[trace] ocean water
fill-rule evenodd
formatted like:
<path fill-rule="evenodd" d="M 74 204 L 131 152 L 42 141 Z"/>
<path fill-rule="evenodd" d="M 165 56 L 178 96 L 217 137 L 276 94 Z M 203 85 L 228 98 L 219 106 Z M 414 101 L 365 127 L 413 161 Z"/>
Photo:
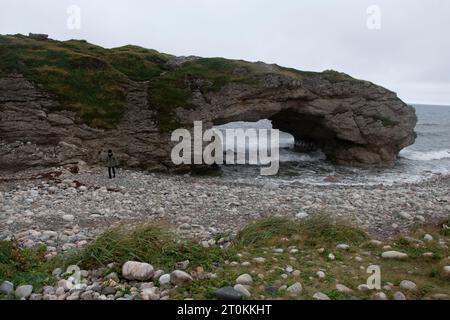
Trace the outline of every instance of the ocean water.
<path fill-rule="evenodd" d="M 222 165 L 223 178 L 235 181 L 250 182 L 271 181 L 278 184 L 310 184 L 319 185 L 330 184 L 324 180 L 330 176 L 336 176 L 337 184 L 350 185 L 374 185 L 381 184 L 390 185 L 398 183 L 412 183 L 431 179 L 439 175 L 450 175 L 450 106 L 414 105 L 418 118 L 418 123 L 416 127 L 417 138 L 415 144 L 401 151 L 396 166 L 390 169 L 365 169 L 336 166 L 327 160 L 324 154 L 319 151 L 311 153 L 296 153 L 292 148 L 295 139 L 290 135 L 283 132 L 280 136 L 280 169 L 277 176 L 263 177 L 259 175 L 259 165 Z M 222 131 L 231 128 L 271 128 L 271 123 L 267 119 L 256 123 L 234 123 L 216 128 Z M 227 149 L 225 142 L 223 147 Z"/>

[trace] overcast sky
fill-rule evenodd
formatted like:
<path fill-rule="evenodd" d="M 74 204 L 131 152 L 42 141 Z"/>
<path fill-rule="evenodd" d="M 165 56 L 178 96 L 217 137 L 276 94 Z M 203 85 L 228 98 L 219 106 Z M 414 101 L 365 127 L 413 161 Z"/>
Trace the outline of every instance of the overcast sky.
<path fill-rule="evenodd" d="M 397 92 L 404 101 L 410 103 L 450 104 L 450 1 L 443 0 L 243 0 L 71 0 L 2 0 L 0 15 L 0 34 L 48 33 L 52 39 L 82 39 L 106 47 L 112 47 L 134 44 L 177 55 L 219 56 L 272 63 L 304 70 L 320 71 L 331 69 L 345 72 L 355 77 L 371 81 Z M 72 29 L 67 26 L 69 16 L 66 11 L 70 5 L 77 5 L 81 10 L 80 28 L 76 29 L 76 18 L 69 20 Z M 376 11 L 366 11 L 372 5 L 377 5 L 381 12 L 379 20 Z M 367 26 L 368 18 L 371 29 Z"/>

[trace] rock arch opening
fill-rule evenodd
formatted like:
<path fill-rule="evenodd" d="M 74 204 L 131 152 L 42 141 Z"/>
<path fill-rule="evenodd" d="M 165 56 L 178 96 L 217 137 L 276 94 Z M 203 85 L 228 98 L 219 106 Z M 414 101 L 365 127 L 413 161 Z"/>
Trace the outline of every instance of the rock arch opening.
<path fill-rule="evenodd" d="M 227 135 L 227 130 L 232 129 L 240 129 L 244 130 L 253 129 L 276 129 L 280 130 L 279 141 L 280 162 L 293 162 L 308 161 L 325 160 L 326 156 L 322 150 L 327 147 L 326 139 L 334 139 L 333 133 L 323 128 L 320 124 L 320 120 L 310 116 L 299 117 L 298 113 L 286 110 L 264 119 L 253 121 L 255 119 L 245 119 L 242 121 L 232 121 L 228 122 L 223 120 L 214 125 L 214 129 L 220 131 L 223 138 L 222 145 L 224 155 L 235 150 L 237 140 L 231 141 Z M 252 148 L 259 148 L 257 138 L 247 137 L 247 139 L 239 141 L 241 144 L 244 140 L 247 159 Z M 252 164 L 247 162 L 246 164 Z"/>

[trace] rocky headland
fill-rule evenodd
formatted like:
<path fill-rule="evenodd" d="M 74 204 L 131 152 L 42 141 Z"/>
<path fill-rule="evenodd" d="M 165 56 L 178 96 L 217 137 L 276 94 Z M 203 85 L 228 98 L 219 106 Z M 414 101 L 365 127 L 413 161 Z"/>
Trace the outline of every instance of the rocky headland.
<path fill-rule="evenodd" d="M 203 121 L 205 128 L 234 121 L 255 121 L 270 118 L 275 128 L 291 133 L 296 139 L 313 143 L 322 149 L 329 159 L 335 163 L 354 166 L 389 167 L 394 165 L 399 151 L 415 141 L 414 129 L 417 120 L 414 109 L 403 102 L 393 92 L 369 82 L 355 79 L 337 71 L 307 72 L 267 64 L 217 58 L 177 57 L 134 46 L 106 49 L 81 41 L 74 40 L 61 42 L 18 36 L 0 36 L 0 168 L 15 170 L 38 166 L 45 167 L 84 162 L 95 164 L 103 160 L 104 151 L 113 148 L 125 167 L 162 171 L 187 171 L 191 168 L 175 168 L 169 157 L 173 144 L 170 140 L 171 131 L 180 127 L 191 128 L 194 121 Z"/>

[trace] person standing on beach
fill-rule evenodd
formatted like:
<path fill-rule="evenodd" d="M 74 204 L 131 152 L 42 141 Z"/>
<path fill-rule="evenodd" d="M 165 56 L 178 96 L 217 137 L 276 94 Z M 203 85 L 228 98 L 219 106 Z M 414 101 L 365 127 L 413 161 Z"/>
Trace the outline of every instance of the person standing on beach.
<path fill-rule="evenodd" d="M 115 178 L 115 169 L 118 165 L 118 162 L 116 158 L 113 154 L 112 150 L 108 150 L 108 155 L 106 159 L 106 164 L 108 168 L 109 177 L 110 179 Z"/>

